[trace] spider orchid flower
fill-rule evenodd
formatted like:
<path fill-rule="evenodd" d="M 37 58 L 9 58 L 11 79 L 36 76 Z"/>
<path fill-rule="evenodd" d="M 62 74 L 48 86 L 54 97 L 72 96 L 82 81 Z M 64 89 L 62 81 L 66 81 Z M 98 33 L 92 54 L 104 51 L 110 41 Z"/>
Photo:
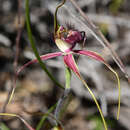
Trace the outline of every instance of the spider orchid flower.
<path fill-rule="evenodd" d="M 62 26 L 60 26 L 57 31 L 55 37 L 55 42 L 57 46 L 60 50 L 60 52 L 49 53 L 49 54 L 44 55 L 40 56 L 41 60 L 47 60 L 55 57 L 62 56 L 65 64 L 72 70 L 83 83 L 90 93 L 95 102 L 103 120 L 104 125 L 106 130 L 107 130 L 107 128 L 102 112 L 98 103 L 94 95 L 82 77 L 79 70 L 74 58 L 73 55 L 84 55 L 92 58 L 103 63 L 105 65 L 114 73 L 117 79 L 118 83 L 119 93 L 118 110 L 117 115 L 117 119 L 119 118 L 120 108 L 120 83 L 118 75 L 111 67 L 100 55 L 95 52 L 87 50 L 75 50 L 74 48 L 79 41 L 83 40 L 82 35 L 81 33 L 75 30 L 67 30 Z M 37 63 L 38 62 L 37 59 L 35 59 L 23 65 L 17 72 L 18 75 L 24 68 L 33 63 Z"/>
<path fill-rule="evenodd" d="M 55 12 L 54 21 L 54 39 L 56 44 L 60 51 L 58 52 L 51 53 L 44 55 L 40 56 L 41 60 L 46 60 L 60 56 L 62 56 L 65 64 L 67 67 L 71 69 L 82 82 L 87 89 L 91 95 L 100 113 L 105 129 L 106 130 L 107 130 L 107 125 L 104 118 L 103 114 L 97 100 L 94 95 L 90 88 L 89 88 L 87 84 L 81 75 L 77 65 L 76 64 L 75 60 L 73 56 L 74 55 L 84 55 L 96 60 L 103 63 L 111 72 L 113 72 L 117 79 L 119 92 L 118 104 L 117 119 L 119 119 L 120 107 L 120 83 L 118 75 L 104 59 L 97 53 L 92 51 L 86 50 L 80 49 L 82 50 L 76 50 L 74 49 L 77 43 L 83 42 L 84 40 L 84 36 L 82 32 L 76 31 L 78 30 L 72 29 L 64 28 L 64 26 L 59 26 L 57 23 L 57 12 L 60 7 L 64 4 L 66 0 L 62 0 L 64 1 L 59 5 L 57 7 Z M 17 71 L 17 75 L 26 67 L 31 64 L 36 63 L 39 61 L 36 59 L 33 60 L 25 64 Z M 12 92 L 12 96 L 13 94 L 15 92 Z"/>

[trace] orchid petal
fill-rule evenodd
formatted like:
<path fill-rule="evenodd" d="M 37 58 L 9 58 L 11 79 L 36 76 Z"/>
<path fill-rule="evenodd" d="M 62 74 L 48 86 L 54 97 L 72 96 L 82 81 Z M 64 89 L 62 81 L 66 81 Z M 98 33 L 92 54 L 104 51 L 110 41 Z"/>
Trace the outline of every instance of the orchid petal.
<path fill-rule="evenodd" d="M 117 121 L 119 119 L 120 109 L 120 98 L 121 94 L 120 89 L 120 82 L 119 77 L 117 73 L 117 71 L 116 73 L 108 63 L 107 65 L 107 63 L 98 53 L 90 51 L 82 50 L 76 50 L 73 52 L 80 54 L 88 56 L 103 63 L 104 64 L 109 68 L 111 72 L 113 72 L 117 79 L 119 92 L 118 102 L 118 106 L 117 117 Z"/>
<path fill-rule="evenodd" d="M 11 93 L 8 103 L 9 104 L 13 97 L 16 86 L 16 80 L 18 75 L 23 69 L 29 65 L 34 64 L 32 63 L 37 63 L 38 61 L 39 60 L 35 59 L 31 61 L 30 61 L 22 66 L 23 67 L 19 68 L 16 74 L 16 79 L 14 81 L 13 86 L 14 86 Z M 63 55 L 62 54 L 62 52 L 54 52 L 56 53 L 51 53 L 44 55 L 40 56 L 41 60 L 45 60 L 59 56 Z"/>
<path fill-rule="evenodd" d="M 95 103 L 96 104 L 101 116 L 104 126 L 105 130 L 107 130 L 107 125 L 103 115 L 102 111 L 96 98 L 91 90 L 85 81 L 80 74 L 80 73 L 74 59 L 72 55 L 73 54 L 68 54 L 64 56 L 64 61 L 67 66 L 74 72 L 75 72 L 78 77 L 82 82 L 86 88 L 87 88 L 93 99 Z"/>

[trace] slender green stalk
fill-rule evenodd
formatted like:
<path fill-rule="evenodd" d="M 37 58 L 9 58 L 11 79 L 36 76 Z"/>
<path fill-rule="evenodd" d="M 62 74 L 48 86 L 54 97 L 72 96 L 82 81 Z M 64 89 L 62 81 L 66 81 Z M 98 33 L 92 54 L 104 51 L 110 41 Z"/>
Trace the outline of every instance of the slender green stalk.
<path fill-rule="evenodd" d="M 42 68 L 53 82 L 61 88 L 64 89 L 64 88 L 51 74 L 48 70 L 45 65 L 40 58 L 40 57 L 35 44 L 33 35 L 32 34 L 30 23 L 29 7 L 29 0 L 26 0 L 26 4 L 25 2 L 26 6 L 25 4 L 26 10 L 26 22 L 28 35 L 32 48 L 35 55 L 39 63 Z"/>
<path fill-rule="evenodd" d="M 67 67 L 65 68 L 65 72 L 66 84 L 66 89 L 70 89 L 70 85 L 71 77 L 71 70 Z"/>
<path fill-rule="evenodd" d="M 58 119 L 60 118 L 67 107 L 67 105 L 64 105 L 64 103 L 68 97 L 70 93 L 70 85 L 71 75 L 71 71 L 66 65 L 65 67 L 65 73 L 66 83 L 66 87 L 63 94 L 58 101 L 57 106 L 55 112 L 55 114 L 54 114 L 57 120 Z M 65 103 L 68 104 L 70 103 Z"/>
<path fill-rule="evenodd" d="M 70 93 L 70 86 L 71 76 L 71 72 L 70 67 L 69 69 L 66 65 L 65 67 L 65 71 L 66 85 L 63 95 L 58 101 L 57 106 L 55 112 L 55 118 L 58 120 L 61 118 L 66 110 L 72 99 L 72 95 Z M 58 126 L 56 126 L 52 129 L 55 130 L 59 130 Z"/>

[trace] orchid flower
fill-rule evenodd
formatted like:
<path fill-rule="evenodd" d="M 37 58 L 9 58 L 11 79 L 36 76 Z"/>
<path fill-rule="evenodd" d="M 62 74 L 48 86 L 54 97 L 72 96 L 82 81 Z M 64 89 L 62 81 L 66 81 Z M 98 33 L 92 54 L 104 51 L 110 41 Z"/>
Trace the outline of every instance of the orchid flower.
<path fill-rule="evenodd" d="M 106 130 L 107 130 L 107 125 L 104 118 L 103 114 L 98 102 L 93 93 L 89 87 L 86 82 L 81 75 L 77 65 L 76 63 L 73 55 L 84 55 L 96 60 L 103 63 L 111 72 L 113 72 L 117 79 L 119 92 L 118 107 L 117 115 L 117 119 L 119 119 L 120 107 L 120 83 L 118 75 L 104 59 L 97 53 L 92 51 L 86 50 L 80 49 L 82 50 L 76 50 L 74 49 L 76 45 L 77 44 L 83 42 L 84 44 L 85 40 L 85 33 L 83 32 L 81 32 L 75 29 L 72 29 L 66 28 L 62 25 L 58 25 L 57 18 L 57 12 L 60 7 L 64 4 L 66 0 L 62 0 L 64 1 L 59 5 L 57 7 L 55 12 L 54 21 L 54 40 L 56 44 L 60 51 L 59 52 L 49 53 L 45 55 L 40 56 L 41 60 L 43 61 L 60 56 L 62 56 L 64 61 L 64 63 L 69 69 L 73 71 L 76 76 L 80 79 L 91 95 L 98 109 L 102 119 L 105 129 Z M 39 62 L 37 61 L 39 60 L 35 59 L 31 61 L 30 61 L 22 66 L 17 72 L 17 75 L 26 67 L 31 64 Z M 12 94 L 12 96 L 14 92 L 13 90 Z"/>

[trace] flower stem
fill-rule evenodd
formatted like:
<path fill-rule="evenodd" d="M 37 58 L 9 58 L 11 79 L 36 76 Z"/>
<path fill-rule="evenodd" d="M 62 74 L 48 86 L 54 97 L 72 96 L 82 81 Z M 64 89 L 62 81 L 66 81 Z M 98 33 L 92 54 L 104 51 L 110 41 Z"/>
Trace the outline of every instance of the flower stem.
<path fill-rule="evenodd" d="M 70 91 L 70 87 L 71 75 L 71 71 L 66 65 L 65 68 L 65 73 L 66 83 L 66 87 L 63 94 L 59 100 L 58 101 L 57 106 L 55 112 L 55 114 L 54 114 L 57 120 L 58 119 L 59 119 L 64 111 L 68 105 L 70 101 L 71 100 L 67 100 L 67 102 L 65 106 L 64 104 L 65 100 L 69 97 Z"/>

